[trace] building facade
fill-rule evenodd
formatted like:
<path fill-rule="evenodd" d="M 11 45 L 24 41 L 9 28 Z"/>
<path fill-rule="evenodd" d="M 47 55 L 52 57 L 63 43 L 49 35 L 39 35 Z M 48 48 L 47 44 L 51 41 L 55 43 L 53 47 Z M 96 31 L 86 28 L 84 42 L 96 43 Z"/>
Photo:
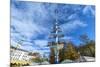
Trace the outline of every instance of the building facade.
<path fill-rule="evenodd" d="M 10 51 L 11 51 L 10 55 L 11 59 L 10 57 L 11 63 L 10 61 L 11 64 L 20 65 L 29 65 L 31 62 L 31 58 L 33 57 L 28 54 L 31 53 L 27 51 L 22 49 L 16 48 L 12 46 L 11 47 Z"/>

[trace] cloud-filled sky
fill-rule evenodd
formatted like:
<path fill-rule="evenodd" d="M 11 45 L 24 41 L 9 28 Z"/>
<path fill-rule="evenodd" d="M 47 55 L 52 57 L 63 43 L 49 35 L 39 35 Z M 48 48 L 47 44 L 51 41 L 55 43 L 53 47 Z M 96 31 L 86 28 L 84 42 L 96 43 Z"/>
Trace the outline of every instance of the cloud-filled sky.
<path fill-rule="evenodd" d="M 58 12 L 56 15 L 58 20 L 58 22 L 62 31 L 65 36 L 65 38 L 64 36 L 65 41 L 70 40 L 77 45 L 79 45 L 80 44 L 79 37 L 82 34 L 86 33 L 89 37 L 90 38 L 94 40 L 95 38 L 95 6 L 91 5 L 81 5 L 67 4 L 49 3 L 31 2 L 33 1 L 28 2 L 22 1 L 16 1 L 12 0 L 11 3 L 11 45 L 16 46 L 16 43 L 17 45 L 19 41 L 23 40 L 21 44 L 22 44 L 20 48 L 33 51 L 47 52 L 51 51 L 49 49 L 49 47 L 47 47 L 48 42 L 48 38 L 50 34 L 50 32 L 54 23 L 55 23 L 55 10 L 59 11 Z"/>

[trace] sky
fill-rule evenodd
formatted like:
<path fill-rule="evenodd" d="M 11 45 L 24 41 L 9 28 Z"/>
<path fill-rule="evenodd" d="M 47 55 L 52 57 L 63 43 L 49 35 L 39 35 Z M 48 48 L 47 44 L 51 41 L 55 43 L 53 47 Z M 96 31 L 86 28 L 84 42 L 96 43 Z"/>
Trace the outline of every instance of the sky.
<path fill-rule="evenodd" d="M 43 53 L 45 52 L 46 53 L 50 52 L 48 45 L 48 43 L 50 32 L 52 29 L 52 27 L 55 22 L 55 10 L 56 10 L 59 12 L 56 14 L 57 18 L 57 19 L 63 34 L 64 34 L 64 38 L 63 39 L 67 42 L 69 40 L 71 40 L 77 46 L 81 43 L 79 39 L 79 36 L 85 33 L 89 36 L 90 39 L 95 40 L 95 6 L 91 5 L 68 4 L 51 3 L 35 2 L 29 1 L 31 2 L 19 1 L 11 0 L 11 26 L 10 24 L 11 30 L 11 45 L 16 46 L 17 44 L 21 44 L 20 48 L 23 49 L 30 51 L 37 51 Z"/>

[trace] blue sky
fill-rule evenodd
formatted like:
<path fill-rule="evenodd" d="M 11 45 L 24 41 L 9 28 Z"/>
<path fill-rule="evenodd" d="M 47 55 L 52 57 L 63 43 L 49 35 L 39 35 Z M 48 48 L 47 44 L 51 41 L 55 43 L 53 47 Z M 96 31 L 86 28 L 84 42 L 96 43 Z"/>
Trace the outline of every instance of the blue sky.
<path fill-rule="evenodd" d="M 16 1 L 12 0 L 14 1 L 11 1 L 11 45 L 16 46 L 20 40 L 23 40 L 22 45 L 20 48 L 33 51 L 47 52 L 51 51 L 49 49 L 49 47 L 47 47 L 48 39 L 52 27 L 55 22 L 55 9 L 59 10 L 57 15 L 58 21 L 65 37 L 64 36 L 65 41 L 71 40 L 71 41 L 77 45 L 81 44 L 80 43 L 79 38 L 79 36 L 85 33 L 89 36 L 89 38 L 94 40 L 95 38 L 95 6 L 91 5 L 81 5 L 67 4 L 49 3 L 44 3 L 34 2 Z"/>

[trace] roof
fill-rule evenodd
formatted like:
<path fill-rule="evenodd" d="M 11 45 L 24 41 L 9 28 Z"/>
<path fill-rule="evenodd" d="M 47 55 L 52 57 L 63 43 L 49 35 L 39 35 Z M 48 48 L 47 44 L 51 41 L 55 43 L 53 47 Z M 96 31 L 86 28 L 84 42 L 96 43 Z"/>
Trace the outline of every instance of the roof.
<path fill-rule="evenodd" d="M 29 51 L 18 48 L 14 47 L 15 46 L 10 46 L 10 48 L 17 50 L 24 51 L 25 52 L 29 52 Z"/>

